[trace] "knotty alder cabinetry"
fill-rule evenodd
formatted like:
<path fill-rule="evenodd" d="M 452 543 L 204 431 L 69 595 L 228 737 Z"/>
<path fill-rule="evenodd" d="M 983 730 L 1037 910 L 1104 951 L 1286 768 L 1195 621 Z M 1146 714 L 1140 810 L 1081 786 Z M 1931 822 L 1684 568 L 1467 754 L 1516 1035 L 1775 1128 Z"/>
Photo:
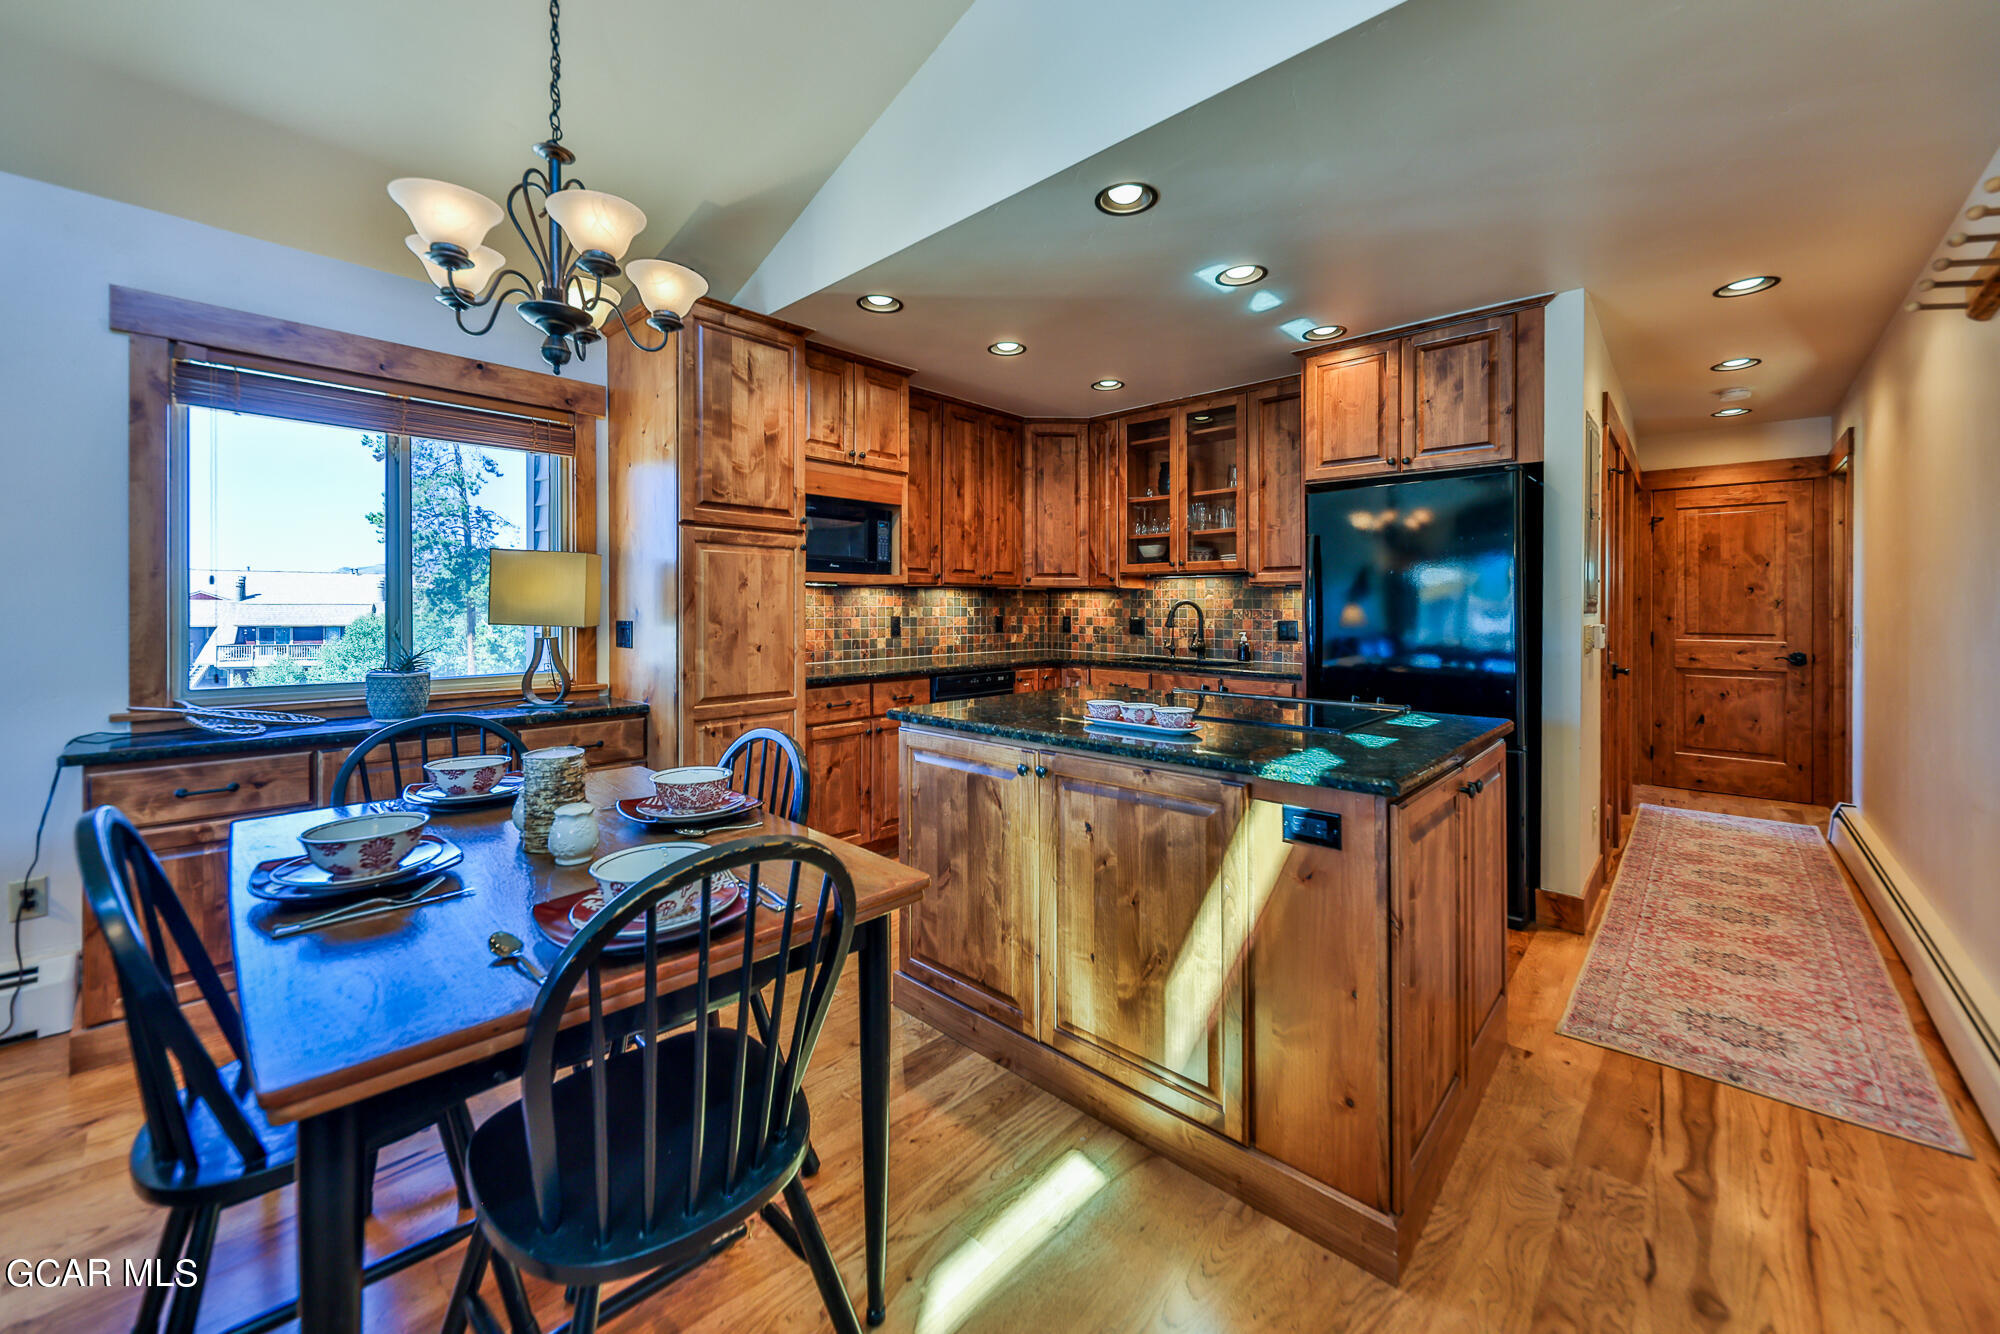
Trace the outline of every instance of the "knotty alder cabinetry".
<path fill-rule="evenodd" d="M 1418 327 L 1392 338 L 1379 336 L 1304 353 L 1302 390 L 1304 483 L 1335 481 L 1402 471 L 1540 460 L 1542 447 L 1543 306 L 1538 302 Z"/>
<path fill-rule="evenodd" d="M 1505 1040 L 1505 801 L 1502 748 L 1495 744 L 1401 800 L 983 738 L 905 723 L 902 742 L 903 861 L 932 875 L 933 889 L 903 916 L 897 1004 L 1332 1249 L 1392 1281 L 1406 1262 Z M 1339 848 L 1284 838 L 1286 806 L 1339 818 Z"/>
<path fill-rule="evenodd" d="M 909 372 L 901 368 L 808 344 L 803 351 L 806 436 L 804 442 L 805 458 L 899 474 L 908 471 L 910 459 L 910 423 Z"/>
<path fill-rule="evenodd" d="M 815 687 L 806 691 L 804 740 L 811 785 L 811 825 L 832 836 L 893 852 L 900 828 L 898 724 L 884 717 L 891 710 L 929 699 L 929 681 L 921 676 L 869 683 Z"/>

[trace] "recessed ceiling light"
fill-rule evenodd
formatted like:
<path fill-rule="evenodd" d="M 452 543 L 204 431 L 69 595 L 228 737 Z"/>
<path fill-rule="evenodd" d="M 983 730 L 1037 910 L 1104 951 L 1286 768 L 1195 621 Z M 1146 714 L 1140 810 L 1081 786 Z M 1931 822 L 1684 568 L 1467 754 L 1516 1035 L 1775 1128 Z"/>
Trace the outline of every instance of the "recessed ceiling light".
<path fill-rule="evenodd" d="M 864 310 L 873 313 L 892 313 L 903 308 L 903 303 L 900 299 L 884 294 L 868 294 L 858 298 L 856 304 Z"/>
<path fill-rule="evenodd" d="M 1303 331 L 1299 336 L 1306 341 L 1324 341 L 1337 338 L 1346 332 L 1345 326 L 1334 324 L 1324 324 L 1311 327 Z"/>
<path fill-rule="evenodd" d="M 1215 281 L 1223 286 L 1238 287 L 1253 284 L 1266 277 L 1268 271 L 1264 266 L 1256 264 L 1241 264 L 1225 268 L 1216 275 Z"/>
<path fill-rule="evenodd" d="M 1726 407 L 1712 413 L 1712 417 L 1725 418 L 1749 414 L 1753 410 L 1746 407 Z"/>
<path fill-rule="evenodd" d="M 994 355 L 1003 356 L 1016 356 L 1026 352 L 1025 344 L 1011 340 L 1003 340 L 990 345 L 988 351 Z"/>
<path fill-rule="evenodd" d="M 1727 283 L 1713 291 L 1715 297 L 1734 297 L 1751 294 L 1767 290 L 1775 286 L 1781 281 L 1779 277 L 1771 275 L 1759 275 L 1743 278 Z"/>
<path fill-rule="evenodd" d="M 1124 381 L 1114 378 L 1104 378 L 1093 382 L 1090 387 L 1094 390 L 1106 392 L 1115 391 L 1124 388 Z"/>
<path fill-rule="evenodd" d="M 1141 213 L 1152 207 L 1158 201 L 1158 192 L 1150 185 L 1139 182 L 1125 182 L 1109 186 L 1099 192 L 1095 198 L 1096 208 L 1108 214 L 1123 216 Z"/>
<path fill-rule="evenodd" d="M 1760 364 L 1762 359 L 1754 357 L 1736 357 L 1723 360 L 1711 366 L 1711 371 L 1724 372 L 1745 369 Z"/>

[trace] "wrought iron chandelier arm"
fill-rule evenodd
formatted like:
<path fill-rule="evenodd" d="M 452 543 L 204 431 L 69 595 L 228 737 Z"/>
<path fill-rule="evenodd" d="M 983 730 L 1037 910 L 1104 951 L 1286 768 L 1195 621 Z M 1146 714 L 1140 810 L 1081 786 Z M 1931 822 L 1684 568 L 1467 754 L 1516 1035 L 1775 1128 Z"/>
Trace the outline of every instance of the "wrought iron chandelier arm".
<path fill-rule="evenodd" d="M 469 302 L 455 309 L 457 322 L 462 331 L 475 336 L 482 336 L 491 330 L 505 304 L 505 297 L 517 293 L 527 299 L 534 299 L 538 294 L 528 277 L 508 268 L 498 275 L 488 294 L 477 302 Z M 475 329 L 467 323 L 465 317 L 467 311 L 487 308 L 491 309 L 483 325 Z M 505 291 L 510 277 L 518 286 Z"/>
<path fill-rule="evenodd" d="M 633 312 L 627 312 L 617 317 L 624 330 L 628 340 L 635 348 L 648 353 L 662 351 L 668 344 L 672 335 L 671 330 L 661 328 L 651 320 L 635 320 Z M 633 327 L 635 322 L 643 324 L 658 331 L 660 335 L 660 341 L 656 344 L 643 343 L 635 333 Z"/>
<path fill-rule="evenodd" d="M 538 169 L 530 168 L 508 194 L 506 208 L 508 219 L 528 249 L 535 265 L 539 268 L 546 282 L 554 283 L 557 277 L 554 258 L 548 251 L 545 241 L 537 235 L 535 220 L 538 211 L 530 191 L 539 191 L 544 200 L 550 191 L 548 181 Z"/>

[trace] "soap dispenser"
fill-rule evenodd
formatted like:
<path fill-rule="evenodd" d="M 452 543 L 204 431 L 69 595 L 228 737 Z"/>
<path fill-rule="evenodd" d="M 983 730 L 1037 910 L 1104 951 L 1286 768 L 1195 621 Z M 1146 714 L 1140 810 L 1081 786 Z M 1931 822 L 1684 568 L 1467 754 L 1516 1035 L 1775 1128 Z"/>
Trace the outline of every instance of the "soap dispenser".
<path fill-rule="evenodd" d="M 1252 660 L 1252 648 L 1246 632 L 1239 631 L 1239 638 L 1236 648 L 1236 657 L 1239 662 L 1248 662 Z"/>

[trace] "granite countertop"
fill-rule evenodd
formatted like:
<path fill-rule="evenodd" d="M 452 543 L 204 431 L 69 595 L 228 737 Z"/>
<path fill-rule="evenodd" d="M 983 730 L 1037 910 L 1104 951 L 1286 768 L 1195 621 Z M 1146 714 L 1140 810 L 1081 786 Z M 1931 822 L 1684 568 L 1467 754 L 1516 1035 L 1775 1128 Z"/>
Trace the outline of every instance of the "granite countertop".
<path fill-rule="evenodd" d="M 1203 658 L 1150 654 L 1059 653 L 1042 650 L 1020 650 L 946 656 L 918 655 L 813 663 L 807 669 L 807 687 L 847 684 L 912 676 L 929 676 L 944 672 L 1052 666 L 1097 666 L 1109 668 L 1293 680 L 1301 679 L 1301 670 L 1297 663 L 1268 660 L 1241 662 L 1231 658 Z"/>
<path fill-rule="evenodd" d="M 78 738 L 63 749 L 58 763 L 69 767 L 150 761 L 170 761 L 226 755 L 306 749 L 333 749 L 351 746 L 385 725 L 364 716 L 334 718 L 324 723 L 300 726 L 270 725 L 264 733 L 252 736 L 228 736 L 190 727 L 166 729 L 112 729 Z M 510 726 L 581 722 L 648 715 L 649 707 L 645 703 L 611 698 L 575 700 L 564 710 L 537 709 L 517 703 L 500 706 L 454 710 Z M 284 711 L 310 713 L 309 704 Z"/>
<path fill-rule="evenodd" d="M 1137 691 L 1086 691 L 1073 689 L 971 699 L 892 710 L 887 717 L 898 722 L 1143 761 L 1208 769 L 1275 781 L 1299 783 L 1400 798 L 1422 788 L 1512 730 L 1511 722 L 1496 718 L 1410 712 L 1386 716 L 1361 707 L 1333 705 L 1326 716 L 1348 725 L 1343 732 L 1291 730 L 1258 724 L 1299 715 L 1304 705 L 1282 699 L 1205 697 L 1196 738 L 1157 739 L 1084 724 L 1088 697 L 1146 697 Z"/>

